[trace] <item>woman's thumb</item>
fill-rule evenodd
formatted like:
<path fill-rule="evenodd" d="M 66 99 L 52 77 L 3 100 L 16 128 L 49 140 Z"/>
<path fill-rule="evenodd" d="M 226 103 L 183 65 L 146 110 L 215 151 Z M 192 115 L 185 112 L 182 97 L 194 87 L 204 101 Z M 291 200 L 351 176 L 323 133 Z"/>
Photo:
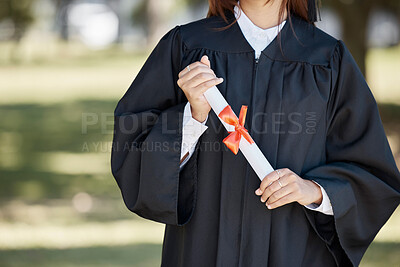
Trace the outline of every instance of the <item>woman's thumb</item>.
<path fill-rule="evenodd" d="M 202 56 L 201 61 L 204 65 L 205 63 L 208 67 L 212 67 L 210 65 L 210 62 L 207 55 L 203 55 L 205 56 Z"/>

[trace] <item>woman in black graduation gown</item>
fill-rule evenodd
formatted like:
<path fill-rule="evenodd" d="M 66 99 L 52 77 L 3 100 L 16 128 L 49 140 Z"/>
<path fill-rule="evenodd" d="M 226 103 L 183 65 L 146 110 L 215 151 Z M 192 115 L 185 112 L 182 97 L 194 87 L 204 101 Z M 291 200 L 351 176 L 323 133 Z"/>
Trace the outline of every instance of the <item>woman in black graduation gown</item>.
<path fill-rule="evenodd" d="M 126 206 L 141 217 L 166 224 L 161 266 L 356 266 L 379 230 L 398 206 L 400 198 L 400 175 L 386 138 L 376 103 L 366 82 L 345 44 L 313 26 L 314 3 L 305 1 L 281 1 L 288 20 L 279 34 L 262 52 L 257 61 L 254 56 L 254 50 L 245 39 L 235 20 L 233 9 L 236 1 L 212 0 L 208 18 L 172 28 L 160 41 L 115 109 L 115 130 L 112 155 L 112 172 L 120 188 Z M 212 81 L 206 85 L 216 84 L 237 115 L 242 105 L 249 107 L 245 126 L 273 167 L 281 171 L 267 175 L 268 183 L 260 181 L 241 153 L 235 155 L 220 143 L 227 134 L 214 112 L 210 112 L 206 123 L 208 127 L 197 143 L 193 154 L 181 170 L 182 118 L 185 104 L 193 98 L 193 90 L 188 99 L 177 82 L 186 72 L 186 66 L 198 61 L 207 54 L 214 76 L 202 75 Z M 278 207 L 267 208 L 256 193 L 256 189 L 279 191 L 277 176 L 291 177 L 297 184 L 297 195 Z M 304 205 L 314 199 L 317 204 L 322 199 L 314 181 L 324 188 L 332 205 L 333 216 L 307 209 Z M 274 180 L 275 189 L 264 189 Z M 222 77 L 224 82 L 219 81 L 214 77 Z"/>

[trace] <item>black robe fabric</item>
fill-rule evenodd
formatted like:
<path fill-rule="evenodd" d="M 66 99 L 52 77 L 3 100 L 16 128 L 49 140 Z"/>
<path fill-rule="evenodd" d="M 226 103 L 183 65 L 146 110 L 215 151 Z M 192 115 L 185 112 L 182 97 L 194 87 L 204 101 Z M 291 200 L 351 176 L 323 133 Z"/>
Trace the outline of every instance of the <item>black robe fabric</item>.
<path fill-rule="evenodd" d="M 400 176 L 386 137 L 375 100 L 364 78 L 345 44 L 292 14 L 281 32 L 281 43 L 277 37 L 262 53 L 257 63 L 254 57 L 254 51 L 243 35 L 237 23 L 225 30 L 217 29 L 228 25 L 219 17 L 211 17 L 173 28 L 159 42 L 115 109 L 115 130 L 111 163 L 113 174 L 121 190 L 125 204 L 133 212 L 144 218 L 166 224 L 161 266 L 271 266 L 276 267 L 299 266 L 357 266 L 370 243 L 398 205 L 400 198 Z M 177 84 L 178 74 L 184 67 L 200 59 L 204 55 L 208 55 L 216 75 L 225 79 L 218 87 L 237 115 L 242 105 L 249 107 L 245 126 L 266 157 L 274 168 L 289 168 L 303 178 L 314 180 L 324 187 L 333 206 L 334 216 L 326 215 L 306 208 L 298 203 L 292 203 L 269 211 L 254 192 L 259 187 L 260 181 L 241 153 L 235 155 L 223 145 L 222 140 L 228 134 L 211 110 L 207 122 L 208 128 L 197 143 L 195 153 L 180 171 L 183 111 L 187 100 Z M 228 14 L 229 23 L 234 20 L 233 14 Z"/>

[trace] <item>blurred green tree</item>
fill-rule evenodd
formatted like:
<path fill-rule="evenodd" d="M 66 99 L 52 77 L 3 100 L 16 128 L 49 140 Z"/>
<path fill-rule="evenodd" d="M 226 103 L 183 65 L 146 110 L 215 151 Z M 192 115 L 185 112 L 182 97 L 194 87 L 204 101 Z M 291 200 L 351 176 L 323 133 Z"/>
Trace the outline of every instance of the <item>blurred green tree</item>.
<path fill-rule="evenodd" d="M 159 37 L 163 31 L 163 27 L 168 21 L 171 16 L 174 7 L 176 7 L 180 4 L 179 0 L 159 1 L 161 0 L 143 0 L 133 9 L 131 17 L 133 23 L 136 24 L 141 25 L 144 29 L 147 35 L 147 40 L 148 46 L 153 46 L 157 41 Z"/>
<path fill-rule="evenodd" d="M 69 37 L 68 20 L 68 8 L 73 1 L 74 0 L 57 0 L 55 1 L 56 13 L 56 23 L 59 23 L 59 31 L 61 39 L 65 41 L 68 41 Z"/>
<path fill-rule="evenodd" d="M 368 20 L 372 11 L 377 8 L 381 8 L 393 11 L 399 15 L 396 16 L 400 17 L 400 0 L 327 0 L 322 3 L 330 7 L 339 15 L 343 26 L 343 39 L 348 47 L 359 66 L 364 75 L 366 74 L 365 59 L 368 48 L 367 45 L 367 26 Z"/>
<path fill-rule="evenodd" d="M 184 0 L 186 3 L 192 6 L 199 6 L 204 4 L 208 2 L 208 0 Z"/>
<path fill-rule="evenodd" d="M 34 19 L 33 8 L 33 4 L 36 0 L 2 0 L 0 3 L 0 21 L 9 20 L 13 23 L 14 27 L 14 32 L 11 37 L 11 40 L 18 42 L 22 39 L 30 25 L 33 23 Z"/>

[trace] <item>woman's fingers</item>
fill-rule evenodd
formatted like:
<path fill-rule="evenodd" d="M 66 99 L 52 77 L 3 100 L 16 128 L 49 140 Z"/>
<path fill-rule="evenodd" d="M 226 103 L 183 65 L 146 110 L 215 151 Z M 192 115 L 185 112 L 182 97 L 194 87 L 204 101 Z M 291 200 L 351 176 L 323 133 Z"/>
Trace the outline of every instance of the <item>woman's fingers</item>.
<path fill-rule="evenodd" d="M 277 201 L 283 197 L 287 195 L 292 193 L 292 194 L 296 193 L 294 183 L 290 183 L 285 186 L 277 190 L 270 195 L 266 202 L 266 206 L 267 204 L 271 204 Z"/>
<path fill-rule="evenodd" d="M 179 78 L 181 78 L 186 75 L 190 73 L 196 69 L 196 68 L 201 67 L 205 68 L 210 69 L 209 65 L 206 62 L 204 63 L 200 61 L 198 61 L 193 63 L 192 63 L 185 67 L 178 75 Z"/>
<path fill-rule="evenodd" d="M 268 199 L 269 199 L 271 195 L 272 195 L 276 192 L 288 186 L 291 181 L 290 175 L 288 174 L 287 174 L 277 179 L 270 184 L 263 192 L 261 196 L 261 201 L 264 202 Z"/>
<path fill-rule="evenodd" d="M 321 203 L 322 199 L 322 191 L 318 184 L 312 181 L 306 180 L 302 178 L 288 168 L 285 168 L 269 173 L 262 181 L 259 188 L 255 191 L 256 195 L 259 195 L 261 202 L 266 202 L 267 207 L 271 209 L 282 206 L 289 203 L 296 202 L 302 205 L 307 205 L 311 203 Z"/>
<path fill-rule="evenodd" d="M 272 209 L 288 204 L 296 201 L 296 195 L 293 193 L 289 193 L 276 201 L 270 204 L 267 203 L 266 206 L 269 208 L 267 209 Z"/>
<path fill-rule="evenodd" d="M 206 66 L 207 65 L 199 61 L 196 62 L 192 63 L 185 67 L 178 75 L 179 79 L 180 78 L 189 72 L 189 68 L 190 70 L 190 71 L 196 67 L 202 65 L 202 66 Z"/>
<path fill-rule="evenodd" d="M 180 77 L 179 80 L 184 84 L 192 79 L 196 76 L 202 73 L 207 73 L 211 74 L 215 76 L 215 75 L 214 71 L 207 66 L 203 64 L 202 64 L 195 67 Z"/>
<path fill-rule="evenodd" d="M 181 74 L 179 79 L 177 82 L 179 87 L 184 91 L 189 94 L 192 94 L 188 91 L 195 89 L 200 85 L 208 81 L 210 81 L 216 78 L 214 71 L 208 67 L 209 66 L 205 64 L 200 62 L 191 63 L 192 67 L 190 71 L 182 72 L 180 72 L 184 74 Z M 208 61 L 208 59 L 206 60 L 202 58 L 203 59 L 201 60 Z M 215 85 L 215 83 L 212 84 Z M 200 88 L 202 87 L 201 85 Z"/>
<path fill-rule="evenodd" d="M 185 82 L 182 86 L 183 89 L 186 90 L 190 89 L 195 88 L 199 85 L 203 83 L 216 78 L 214 74 L 209 73 L 205 72 L 201 72 L 189 80 Z"/>
<path fill-rule="evenodd" d="M 209 59 L 207 55 L 203 55 L 205 56 L 202 56 L 201 60 L 199 61 L 205 64 L 210 68 L 211 68 L 211 61 L 210 63 Z"/>
<path fill-rule="evenodd" d="M 182 89 L 187 97 L 189 101 L 194 100 L 198 100 L 199 98 L 206 90 L 214 85 L 218 84 L 222 82 L 223 81 L 217 78 L 213 77 L 208 79 L 202 80 L 197 80 L 192 82 L 190 86 L 184 86 Z"/>
<path fill-rule="evenodd" d="M 192 117 L 199 121 L 204 121 L 204 114 L 208 114 L 210 112 L 211 108 L 209 104 L 203 95 L 206 90 L 214 86 L 223 82 L 223 78 L 217 78 L 214 72 L 210 67 L 210 61 L 207 56 L 203 56 L 200 61 L 192 63 L 187 67 L 182 70 L 179 74 L 179 78 L 177 82 L 178 86 L 182 89 L 191 105 L 192 113 Z"/>
<path fill-rule="evenodd" d="M 223 78 L 213 78 L 213 79 L 206 81 L 200 84 L 194 88 L 193 89 L 199 96 L 203 94 L 206 91 L 213 86 L 217 85 L 223 82 Z"/>
<path fill-rule="evenodd" d="M 281 176 L 283 176 L 291 172 L 288 168 L 283 168 L 285 169 L 279 169 L 272 172 L 265 176 L 260 185 L 259 189 L 257 189 L 255 193 L 258 195 L 262 195 L 265 189 Z M 278 173 L 279 171 L 279 175 Z"/>
<path fill-rule="evenodd" d="M 188 82 L 189 82 L 195 77 L 203 73 L 212 75 L 216 76 L 215 75 L 212 70 L 207 67 L 208 66 L 202 65 L 204 66 L 198 66 L 189 72 L 179 78 L 177 81 L 178 86 L 183 89 L 188 88 Z"/>

